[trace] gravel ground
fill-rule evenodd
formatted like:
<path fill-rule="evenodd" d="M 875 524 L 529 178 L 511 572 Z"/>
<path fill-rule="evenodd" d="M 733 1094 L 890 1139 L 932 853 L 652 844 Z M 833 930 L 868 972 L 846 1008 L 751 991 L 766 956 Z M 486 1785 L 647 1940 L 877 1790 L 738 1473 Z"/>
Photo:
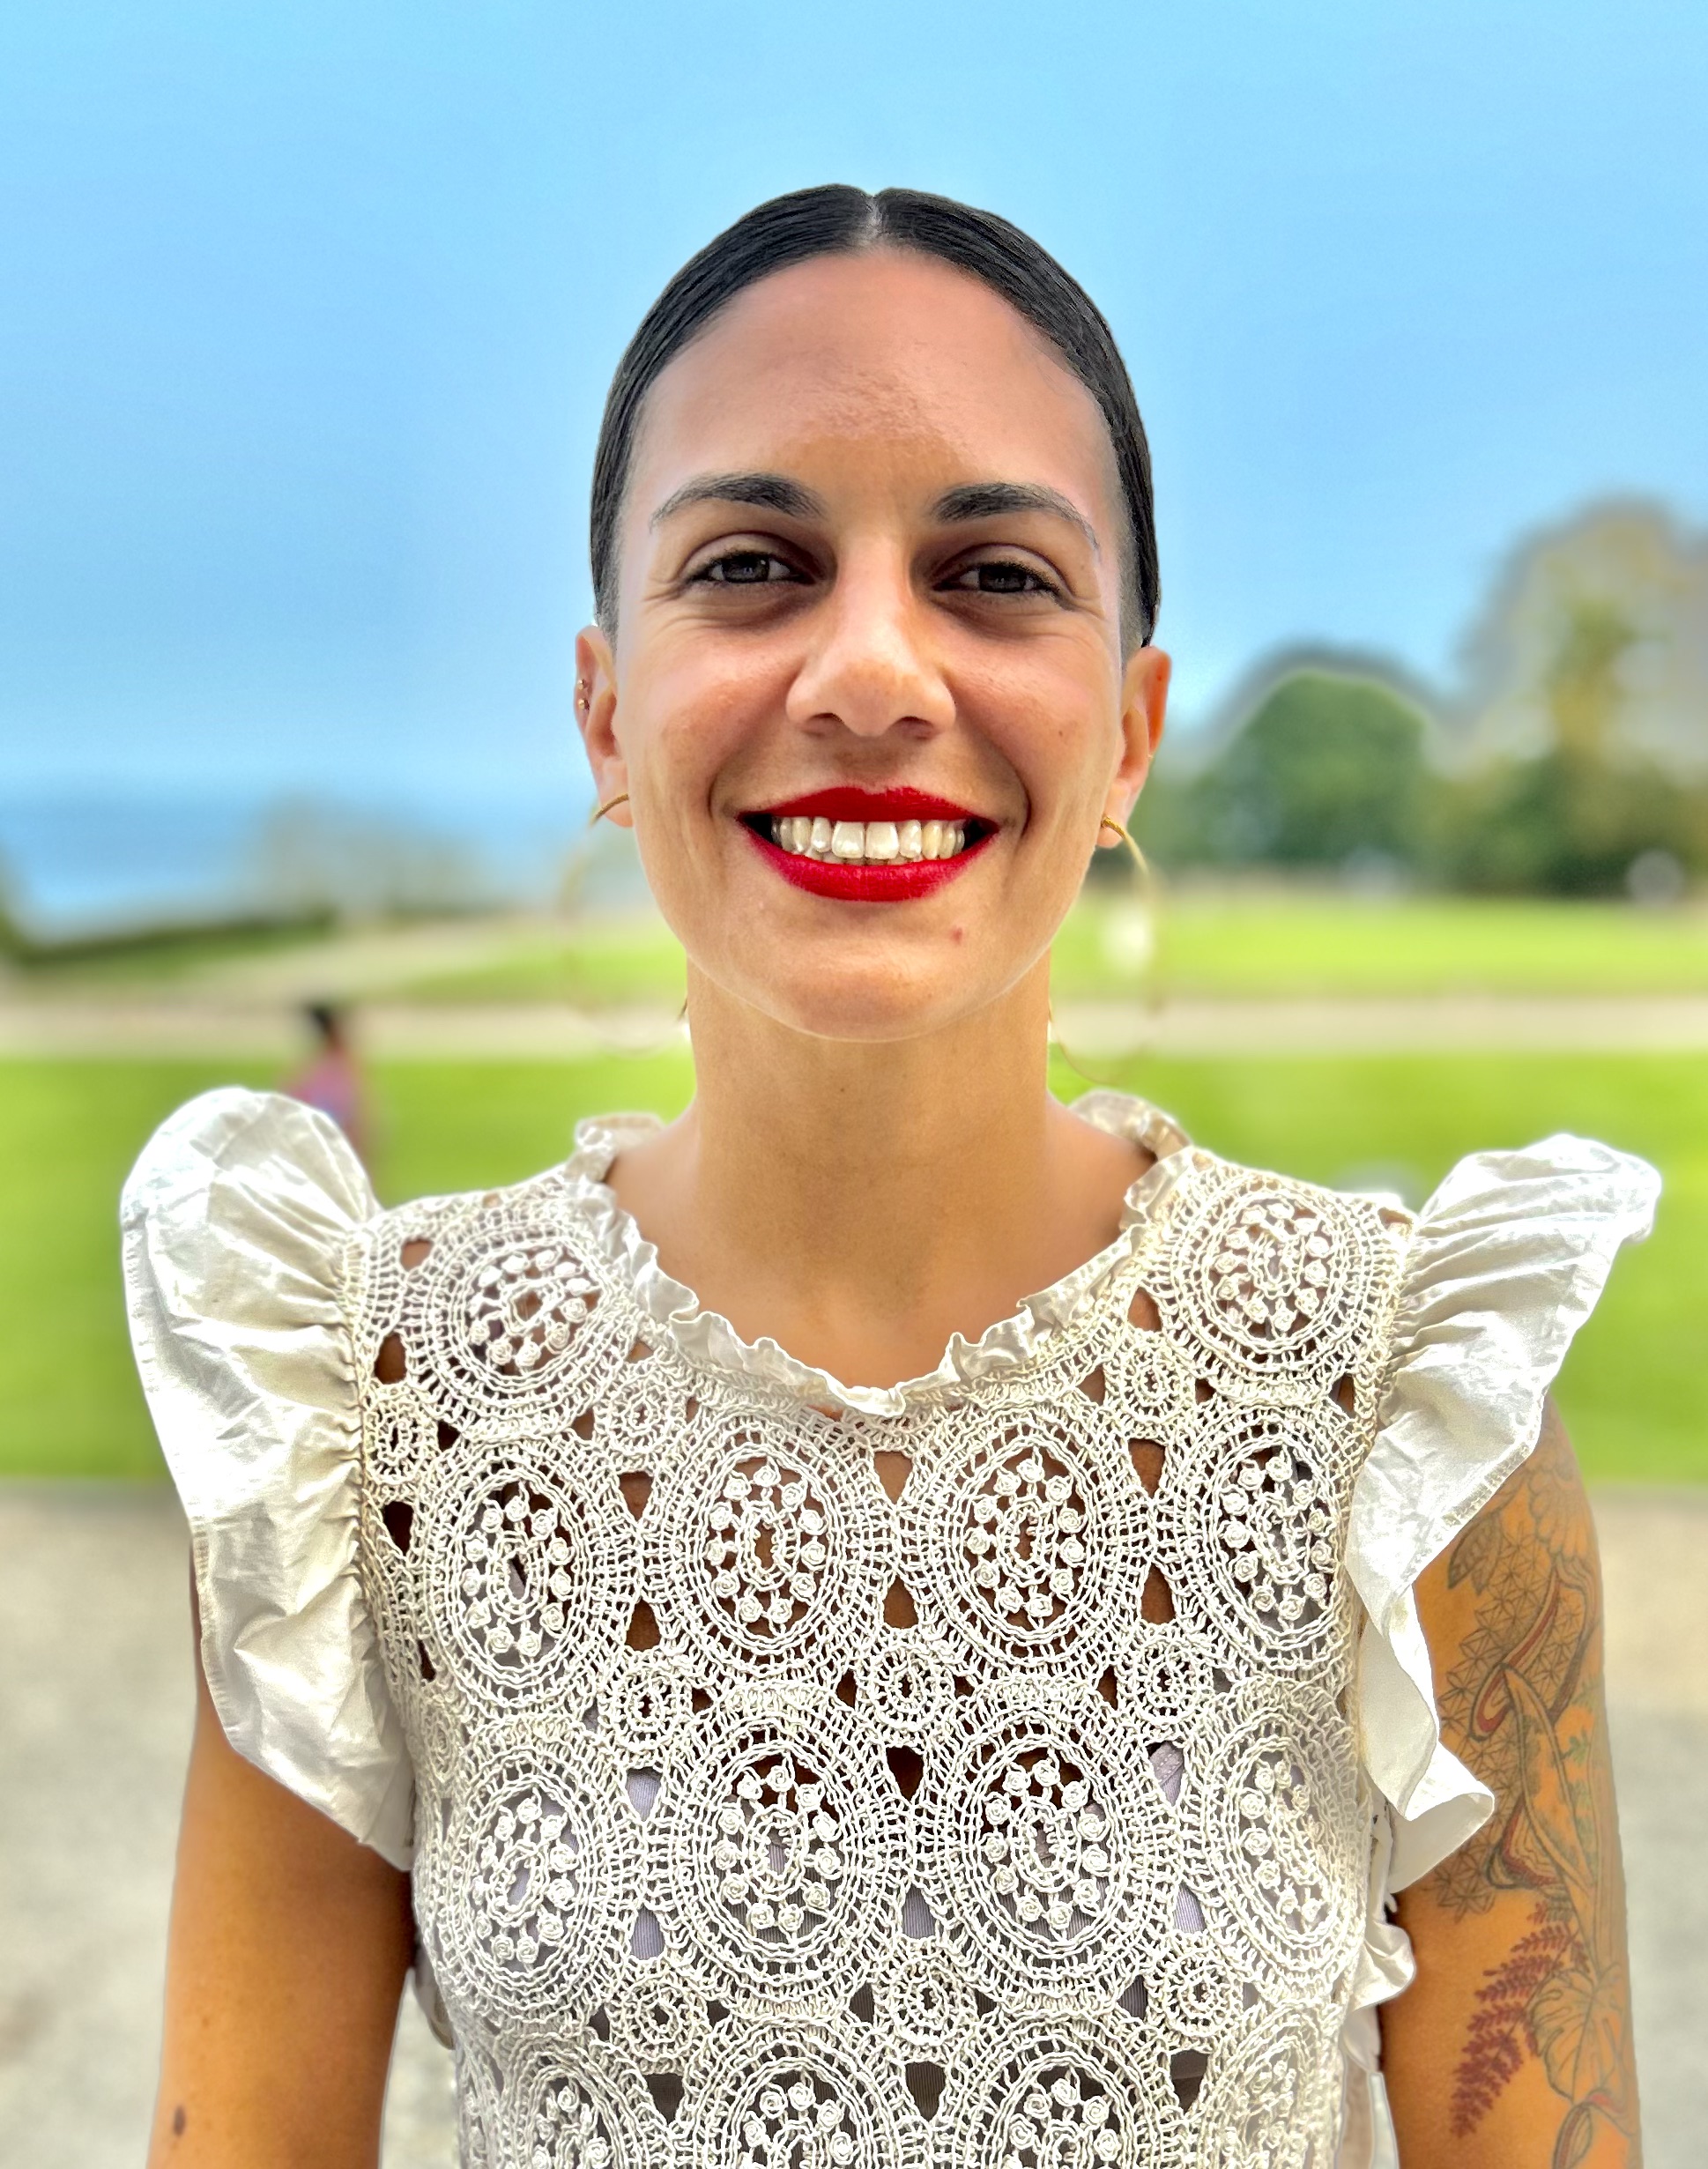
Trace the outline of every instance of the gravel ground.
<path fill-rule="evenodd" d="M 151 2101 L 174 1832 L 191 1712 L 182 1530 L 171 1500 L 160 1492 L 13 1486 L 0 1491 L 0 2169 L 140 2169 Z M 1696 1855 L 1708 1814 L 1708 1495 L 1605 1490 L 1597 1497 L 1608 1591 L 1608 1672 L 1631 1902 L 1631 1932 L 1649 2169 L 1689 2169 L 1702 2158 L 1700 2105 L 1708 2084 L 1708 1887 Z M 405 1999 L 387 2119 L 384 2169 L 447 2169 L 452 2157 L 448 2061 Z"/>

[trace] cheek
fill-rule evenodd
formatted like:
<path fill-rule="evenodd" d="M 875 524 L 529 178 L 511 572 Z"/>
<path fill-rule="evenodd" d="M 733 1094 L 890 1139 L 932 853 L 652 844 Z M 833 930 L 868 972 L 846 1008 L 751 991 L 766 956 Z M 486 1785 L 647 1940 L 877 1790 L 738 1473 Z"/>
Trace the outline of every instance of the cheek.
<path fill-rule="evenodd" d="M 1007 722 L 996 743 L 1018 777 L 1025 799 L 1027 835 L 1031 841 L 1049 840 L 1053 851 L 1066 832 L 1075 830 L 1101 806 L 1119 754 L 1119 727 L 1097 703 L 1082 696 L 1075 702 L 1058 687 L 1054 698 L 1041 700 L 1030 713 Z"/>
<path fill-rule="evenodd" d="M 1100 645 L 1070 635 L 1061 640 L 1006 651 L 960 673 L 959 689 L 965 714 L 1019 778 L 1028 799 L 1030 819 L 1073 818 L 1085 804 L 1099 802 L 1120 755 L 1119 679 Z"/>
<path fill-rule="evenodd" d="M 686 818 L 692 807 L 703 806 L 720 772 L 737 758 L 753 733 L 756 709 L 749 674 L 731 666 L 720 670 L 704 655 L 655 657 L 623 682 L 618 727 L 632 770 L 646 796 L 667 797 L 677 802 L 677 817 Z"/>

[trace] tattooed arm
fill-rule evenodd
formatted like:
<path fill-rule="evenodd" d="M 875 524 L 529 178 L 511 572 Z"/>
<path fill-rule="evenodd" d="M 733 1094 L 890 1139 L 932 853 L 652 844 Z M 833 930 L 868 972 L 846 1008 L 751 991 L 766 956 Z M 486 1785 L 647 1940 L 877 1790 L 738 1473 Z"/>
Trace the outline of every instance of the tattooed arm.
<path fill-rule="evenodd" d="M 1415 1945 L 1419 1972 L 1413 1988 L 1383 2009 L 1384 2060 L 1403 2169 L 1634 2169 L 1641 2158 L 1620 1857 L 1603 1698 L 1600 1580 L 1593 1527 L 1571 1447 L 1550 1406 L 1535 1452 L 1422 1577 L 1416 1594 L 1434 1664 L 1444 1741 L 1497 1796 L 1495 1816 L 1465 1846 L 1400 1896 L 1400 1919 Z"/>

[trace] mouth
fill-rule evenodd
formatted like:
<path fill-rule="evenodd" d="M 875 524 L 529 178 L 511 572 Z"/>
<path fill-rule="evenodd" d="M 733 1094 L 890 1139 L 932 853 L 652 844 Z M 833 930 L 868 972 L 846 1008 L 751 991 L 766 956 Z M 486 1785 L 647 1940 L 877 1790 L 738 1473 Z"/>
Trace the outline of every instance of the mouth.
<path fill-rule="evenodd" d="M 996 834 L 998 824 L 947 799 L 905 789 L 875 791 L 843 785 L 810 793 L 739 818 L 761 855 L 791 885 L 836 900 L 873 903 L 907 901 L 930 895 L 964 871 Z"/>

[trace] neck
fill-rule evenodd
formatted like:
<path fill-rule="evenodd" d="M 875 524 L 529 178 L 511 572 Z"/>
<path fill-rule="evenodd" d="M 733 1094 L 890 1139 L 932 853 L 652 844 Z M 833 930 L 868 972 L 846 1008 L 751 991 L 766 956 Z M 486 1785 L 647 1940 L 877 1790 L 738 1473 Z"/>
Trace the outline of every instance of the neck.
<path fill-rule="evenodd" d="M 1047 979 L 1032 974 L 1000 1001 L 928 1037 L 876 1044 L 828 1041 L 797 1033 L 708 987 L 690 1009 L 699 1085 L 694 1114 L 700 1195 L 721 1228 L 771 1243 L 797 1243 L 841 1275 L 877 1282 L 907 1280 L 968 1221 L 989 1215 L 995 1198 L 1023 1213 L 1043 1181 L 1050 1103 L 1047 1097 Z"/>
<path fill-rule="evenodd" d="M 927 1037 L 873 1044 L 818 1039 L 790 1029 L 695 977 L 688 1001 L 699 1088 L 690 1111 L 656 1143 L 626 1155 L 611 1177 L 619 1195 L 657 1245 L 665 1266 L 751 1339 L 768 1333 L 793 1353 L 843 1377 L 877 1384 L 932 1368 L 953 1331 L 970 1337 L 1113 1238 L 1122 1192 L 1139 1170 L 1132 1148 L 1092 1131 L 1061 1109 L 1047 1093 L 1048 962 L 994 1004 Z"/>

